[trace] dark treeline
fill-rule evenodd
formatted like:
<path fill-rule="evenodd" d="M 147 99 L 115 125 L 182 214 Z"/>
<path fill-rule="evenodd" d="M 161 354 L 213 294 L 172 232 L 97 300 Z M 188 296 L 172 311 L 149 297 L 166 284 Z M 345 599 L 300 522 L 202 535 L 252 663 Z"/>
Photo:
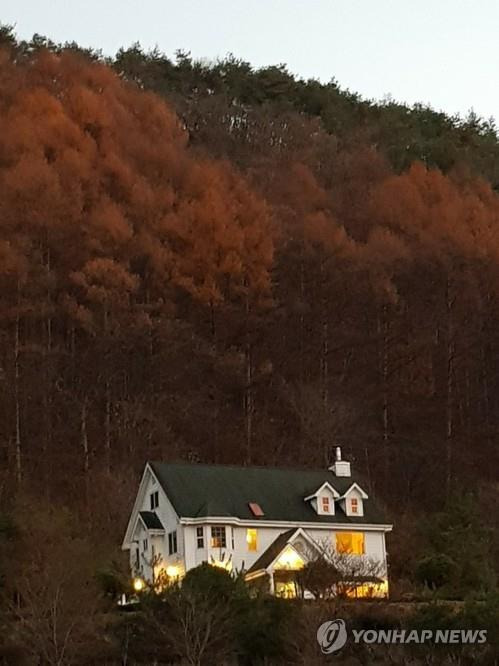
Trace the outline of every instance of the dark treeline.
<path fill-rule="evenodd" d="M 158 51 L 145 53 L 136 45 L 110 59 L 72 44 L 60 46 L 36 35 L 30 43 L 17 41 L 10 27 L 0 30 L 0 498 L 5 505 L 26 493 L 72 506 L 112 543 L 118 543 L 145 459 L 183 459 L 233 463 L 325 466 L 338 443 L 397 521 L 405 515 L 437 511 L 455 494 L 472 491 L 488 522 L 496 520 L 499 423 L 499 197 L 499 144 L 493 122 L 475 117 L 452 118 L 422 106 L 368 102 L 332 83 L 296 80 L 283 66 L 256 69 L 234 58 L 205 65 L 180 52 L 174 62 Z"/>

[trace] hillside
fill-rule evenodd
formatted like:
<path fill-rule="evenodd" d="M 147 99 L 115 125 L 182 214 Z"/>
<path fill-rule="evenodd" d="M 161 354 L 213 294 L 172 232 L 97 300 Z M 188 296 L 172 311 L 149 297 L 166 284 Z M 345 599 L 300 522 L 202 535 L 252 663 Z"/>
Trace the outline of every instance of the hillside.
<path fill-rule="evenodd" d="M 474 527 L 486 518 L 485 558 L 497 553 L 499 435 L 499 143 L 493 122 L 474 117 L 452 118 L 425 107 L 369 102 L 333 83 L 297 80 L 282 66 L 256 70 L 235 58 L 202 65 L 181 52 L 173 62 L 160 52 L 144 53 L 138 45 L 120 51 L 113 60 L 70 44 L 62 47 L 38 36 L 29 43 L 18 41 L 6 26 L 0 32 L 0 498 L 6 512 L 17 514 L 43 502 L 66 507 L 82 524 L 104 560 L 118 546 L 145 459 L 186 460 L 220 463 L 327 466 L 338 443 L 392 516 L 400 536 L 394 535 L 394 564 L 402 576 L 411 576 L 403 539 L 413 540 L 412 559 L 429 547 L 419 531 L 419 518 L 453 508 L 454 497 L 470 493 Z"/>

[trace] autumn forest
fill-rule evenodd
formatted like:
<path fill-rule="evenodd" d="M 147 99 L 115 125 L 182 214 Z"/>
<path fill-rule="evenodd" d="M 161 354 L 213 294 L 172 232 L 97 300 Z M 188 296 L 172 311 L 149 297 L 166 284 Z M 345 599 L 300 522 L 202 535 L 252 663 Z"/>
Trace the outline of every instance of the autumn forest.
<path fill-rule="evenodd" d="M 473 115 L 456 119 L 423 106 L 406 107 L 393 101 L 369 102 L 338 85 L 296 79 L 281 65 L 258 70 L 232 56 L 216 63 L 199 63 L 182 51 L 172 60 L 159 51 L 144 52 L 137 43 L 109 58 L 72 44 L 58 45 L 36 35 L 31 42 L 17 40 L 11 28 L 3 27 L 0 36 L 0 502 L 5 513 L 24 516 L 44 506 L 67 510 L 85 529 L 99 557 L 108 558 L 119 546 L 144 461 L 154 459 L 266 465 L 327 466 L 338 443 L 404 535 L 393 535 L 394 564 L 406 576 L 404 539 L 425 543 L 415 527 L 420 517 L 440 512 L 455 498 L 469 493 L 488 530 L 497 530 L 499 446 L 499 141 L 494 124 Z"/>

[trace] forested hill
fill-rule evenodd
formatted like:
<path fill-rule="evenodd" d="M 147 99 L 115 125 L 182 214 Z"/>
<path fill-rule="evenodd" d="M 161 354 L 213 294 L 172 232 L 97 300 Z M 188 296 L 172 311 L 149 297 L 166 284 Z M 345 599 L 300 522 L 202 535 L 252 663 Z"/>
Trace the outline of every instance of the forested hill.
<path fill-rule="evenodd" d="M 445 172 L 464 165 L 476 175 L 486 178 L 496 189 L 499 185 L 499 150 L 495 120 L 479 118 L 472 110 L 473 102 L 470 98 L 470 112 L 466 118 L 439 113 L 421 104 L 409 107 L 390 98 L 381 103 L 363 100 L 358 94 L 340 88 L 334 78 L 326 85 L 312 79 L 305 81 L 292 76 L 284 65 L 255 69 L 248 63 L 231 56 L 222 61 L 212 63 L 193 61 L 188 52 L 177 52 L 174 62 L 158 50 L 144 52 L 139 44 L 119 51 L 113 59 L 103 57 L 101 52 L 82 48 L 73 42 L 60 45 L 36 34 L 30 42 L 17 41 L 11 28 L 0 25 L 0 44 L 16 51 L 17 57 L 30 57 L 40 49 L 47 48 L 54 52 L 70 51 L 80 53 L 89 59 L 104 61 L 119 73 L 143 88 L 152 90 L 168 98 L 188 124 L 192 139 L 209 146 L 210 151 L 226 154 L 229 148 L 227 140 L 217 143 L 209 121 L 213 118 L 220 124 L 222 115 L 242 115 L 253 124 L 272 123 L 282 141 L 288 115 L 300 114 L 320 120 L 322 130 L 334 136 L 337 146 L 370 145 L 387 158 L 395 171 L 399 172 L 409 167 L 414 161 L 422 161 L 428 168 L 437 168 Z M 240 132 L 233 139 L 240 143 L 245 132 Z M 240 149 L 232 157 L 241 159 Z M 193 106 L 199 107 L 196 115 Z"/>
<path fill-rule="evenodd" d="M 405 170 L 415 161 L 421 161 L 428 167 L 448 172 L 454 168 L 465 165 L 476 175 L 486 178 L 496 189 L 499 185 L 499 146 L 494 119 L 481 119 L 471 110 L 466 118 L 452 117 L 422 105 L 406 106 L 388 98 L 384 103 L 364 101 L 359 95 L 341 89 L 335 81 L 323 85 L 315 80 L 303 81 L 292 76 L 284 65 L 253 69 L 249 63 L 230 57 L 213 65 L 193 61 L 188 53 L 178 52 L 174 63 L 158 50 L 146 53 L 137 45 L 119 51 L 111 64 L 118 72 L 146 89 L 151 89 L 168 98 L 186 122 L 193 139 L 209 147 L 211 152 L 226 154 L 229 148 L 227 141 L 217 143 L 211 122 L 227 123 L 233 115 L 246 119 L 235 139 L 236 143 L 230 153 L 231 159 L 240 160 L 240 143 L 248 139 L 251 126 L 271 125 L 277 141 L 286 142 L 292 129 L 288 127 L 289 118 L 298 115 L 320 120 L 320 129 L 335 138 L 335 148 L 370 146 L 386 157 L 396 173 Z"/>
<path fill-rule="evenodd" d="M 297 80 L 282 66 L 256 70 L 235 58 L 207 65 L 179 53 L 174 63 L 158 51 L 145 53 L 136 45 L 108 60 L 71 44 L 61 48 L 40 37 L 18 43 L 9 27 L 0 32 L 0 339 L 0 446 L 3 492 L 22 487 L 99 511 L 112 495 L 112 523 L 123 526 L 137 474 L 147 459 L 325 466 L 338 443 L 380 498 L 399 512 L 434 507 L 464 488 L 492 498 L 499 462 L 499 197 L 499 145 L 493 123 L 473 116 L 454 119 L 425 107 L 369 102 L 332 84 Z"/>

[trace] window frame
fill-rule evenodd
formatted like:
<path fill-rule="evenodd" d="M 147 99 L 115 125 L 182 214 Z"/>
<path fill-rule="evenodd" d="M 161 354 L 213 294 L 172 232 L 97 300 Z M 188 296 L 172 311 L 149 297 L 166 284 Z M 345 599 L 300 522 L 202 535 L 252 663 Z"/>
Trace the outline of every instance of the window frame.
<path fill-rule="evenodd" d="M 338 554 L 345 555 L 355 555 L 360 556 L 365 554 L 365 533 L 352 531 L 350 532 L 335 532 L 335 549 Z M 344 543 L 340 548 L 341 539 L 347 536 L 350 536 L 350 544 L 348 548 L 344 548 Z M 354 550 L 354 542 L 361 543 L 361 553 Z"/>
<path fill-rule="evenodd" d="M 257 528 L 247 528 L 246 532 L 246 536 L 247 548 L 248 552 L 258 552 L 258 532 Z M 254 533 L 254 540 L 247 538 L 250 536 L 249 532 Z"/>
<path fill-rule="evenodd" d="M 172 555 L 177 553 L 178 551 L 177 532 L 178 531 L 174 530 L 168 533 L 168 549 L 169 555 Z"/>
<path fill-rule="evenodd" d="M 321 497 L 321 509 L 322 513 L 327 513 L 328 515 L 331 511 L 330 512 L 331 504 L 330 497 L 326 495 Z"/>
<path fill-rule="evenodd" d="M 150 510 L 153 511 L 159 507 L 159 491 L 157 490 L 150 493 Z"/>
<path fill-rule="evenodd" d="M 201 525 L 201 527 L 196 527 L 196 540 L 197 548 L 199 549 L 203 549 L 204 547 L 204 529 Z"/>
<path fill-rule="evenodd" d="M 211 548 L 227 548 L 226 527 L 221 525 L 211 525 L 210 544 Z"/>

